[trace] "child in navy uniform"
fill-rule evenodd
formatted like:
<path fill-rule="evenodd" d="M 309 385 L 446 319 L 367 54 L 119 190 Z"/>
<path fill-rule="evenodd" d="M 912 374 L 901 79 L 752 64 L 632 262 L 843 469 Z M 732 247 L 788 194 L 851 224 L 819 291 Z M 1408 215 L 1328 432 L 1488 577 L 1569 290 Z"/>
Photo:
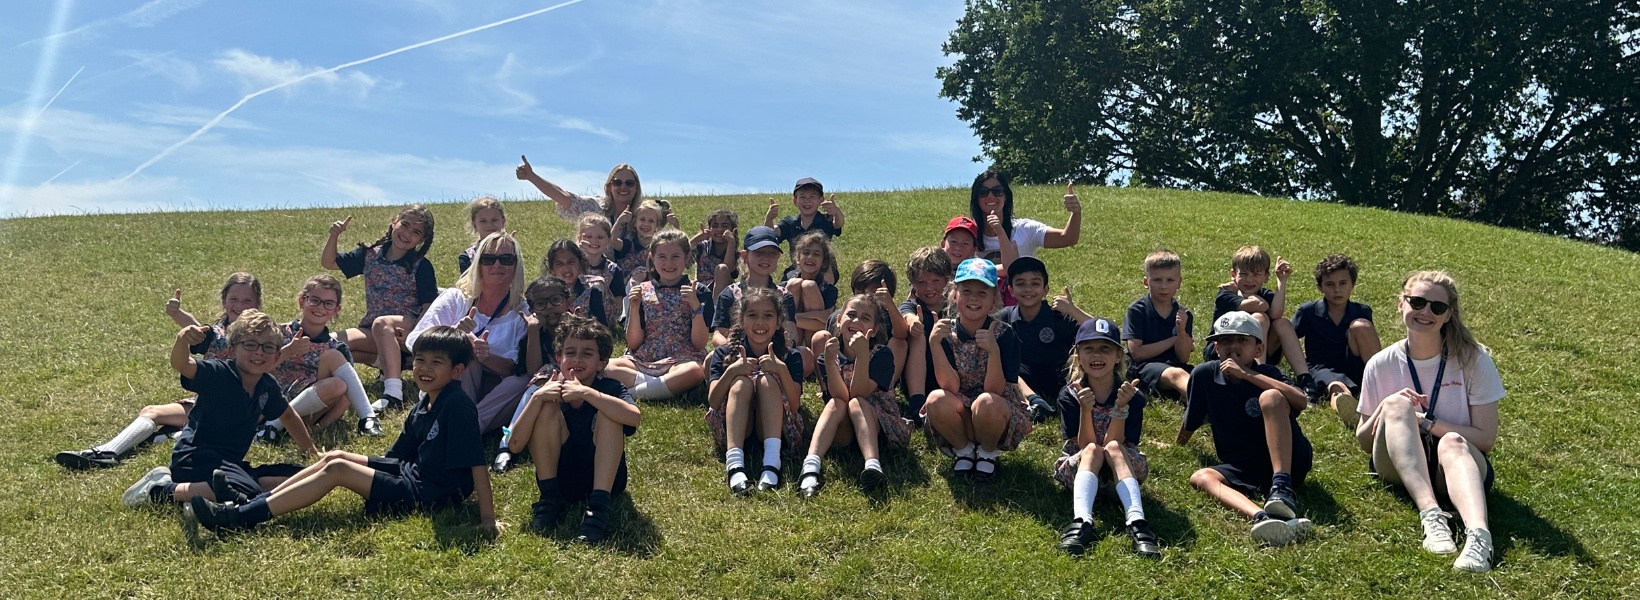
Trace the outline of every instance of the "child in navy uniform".
<path fill-rule="evenodd" d="M 764 226 L 776 229 L 778 242 L 792 242 L 791 251 L 795 255 L 798 249 L 794 241 L 805 234 L 814 231 L 822 232 L 828 240 L 842 236 L 845 214 L 835 203 L 835 194 L 826 199 L 823 186 L 814 178 L 802 178 L 795 183 L 793 194 L 793 204 L 798 208 L 799 214 L 775 221 L 779 214 L 779 206 L 774 198 L 770 198 L 770 205 L 765 217 Z M 826 273 L 825 282 L 835 285 L 840 276 L 834 263 Z M 790 269 L 781 279 L 789 279 L 793 276 Z"/>
<path fill-rule="evenodd" d="M 359 363 L 379 365 L 384 389 L 376 408 L 392 408 L 402 403 L 402 352 L 406 337 L 439 294 L 434 267 L 424 258 L 435 238 L 433 213 L 424 206 L 415 204 L 404 207 L 392 221 L 386 233 L 370 247 L 360 244 L 355 250 L 338 254 L 339 236 L 348 229 L 351 217 L 333 223 L 321 255 L 321 267 L 342 271 L 345 278 L 364 276 L 366 311 L 357 328 L 345 330 L 339 334 Z"/>
<path fill-rule="evenodd" d="M 1040 394 L 1057 394 L 1066 384 L 1063 357 L 1070 354 L 1078 326 L 1092 318 L 1071 302 L 1069 286 L 1064 287 L 1064 294 L 1053 298 L 1050 311 L 1044 300 L 1048 289 L 1049 277 L 1045 264 L 1035 257 L 1021 257 L 1008 265 L 1007 271 L 1017 305 L 1005 307 L 996 317 L 1013 327 L 1020 340 L 1021 359 L 1020 368 L 1020 392 L 1026 396 L 1033 422 L 1042 422 L 1055 408 Z"/>
<path fill-rule="evenodd" d="M 613 351 L 613 334 L 594 320 L 566 315 L 555 334 L 558 371 L 553 376 L 538 376 L 533 383 L 540 387 L 531 395 L 512 432 L 507 450 L 516 454 L 527 446 L 534 458 L 539 498 L 532 507 L 531 530 L 544 534 L 556 528 L 566 502 L 585 500 L 587 506 L 576 540 L 592 543 L 605 539 L 613 525 L 610 511 L 613 494 L 623 493 L 627 485 L 626 438 L 636 433 L 642 414 L 624 385 L 602 374 Z"/>
<path fill-rule="evenodd" d="M 880 457 L 881 444 L 904 448 L 909 440 L 910 426 L 901 416 L 893 392 L 896 365 L 895 352 L 888 344 L 892 327 L 888 315 L 894 308 L 883 306 L 874 294 L 857 294 L 846 301 L 822 347 L 822 356 L 816 360 L 823 373 L 821 380 L 825 408 L 817 421 L 799 481 L 799 494 L 804 497 L 814 497 L 824 484 L 821 460 L 830 447 L 857 444 L 865 464 L 858 481 L 863 488 L 874 489 L 883 485 L 886 480 Z"/>
<path fill-rule="evenodd" d="M 803 374 L 801 353 L 790 345 L 786 332 L 784 315 L 774 291 L 762 288 L 748 289 L 732 309 L 735 319 L 728 344 L 716 347 L 707 360 L 708 384 L 708 408 L 705 418 L 716 445 L 724 451 L 726 485 L 734 494 L 743 496 L 753 493 L 753 484 L 745 465 L 744 443 L 754 434 L 763 442 L 763 467 L 754 488 L 759 491 L 771 491 L 780 487 L 784 453 L 795 454 L 803 437 L 804 423 L 800 412 Z"/>
<path fill-rule="evenodd" d="M 738 234 L 739 222 L 737 213 L 727 209 L 719 209 L 708 215 L 699 234 L 691 238 L 696 260 L 696 281 L 712 288 L 714 296 L 740 276 L 737 263 L 739 239 Z"/>
<path fill-rule="evenodd" d="M 1122 354 L 1117 325 L 1107 319 L 1089 318 L 1077 329 L 1067 368 L 1071 381 L 1059 391 L 1057 400 L 1062 414 L 1063 455 L 1054 463 L 1054 478 L 1072 492 L 1074 520 L 1062 530 L 1060 550 L 1079 556 L 1093 543 L 1096 532 L 1091 520 L 1101 474 L 1109 476 L 1125 509 L 1125 524 L 1135 553 L 1148 558 L 1160 557 L 1160 547 L 1145 518 L 1139 485 L 1148 475 L 1148 458 L 1137 448 L 1145 402 L 1136 379 L 1123 383 L 1115 375 L 1121 370 Z"/>
<path fill-rule="evenodd" d="M 617 262 L 606 257 L 607 247 L 611 240 L 612 223 L 600 213 L 585 213 L 578 219 L 576 227 L 577 234 L 576 243 L 589 263 L 585 273 L 602 278 L 596 281 L 588 279 L 589 283 L 597 285 L 603 293 L 604 311 L 612 332 L 622 332 L 620 314 L 629 281 L 628 275 Z"/>
<path fill-rule="evenodd" d="M 1284 317 L 1287 293 L 1287 283 L 1292 271 L 1290 263 L 1278 257 L 1275 263 L 1277 286 L 1273 291 L 1263 286 L 1269 281 L 1271 270 L 1271 256 L 1257 245 L 1240 247 L 1232 256 L 1229 281 L 1219 286 L 1215 299 L 1214 320 L 1228 312 L 1238 310 L 1252 314 L 1264 331 L 1274 336 L 1267 345 L 1267 353 L 1260 361 L 1276 365 L 1284 355 L 1293 370 L 1297 387 L 1312 396 L 1317 395 L 1305 356 L 1300 349 L 1293 322 Z M 1214 344 L 1208 343 L 1204 349 L 1204 359 L 1210 360 L 1218 358 Z"/>
<path fill-rule="evenodd" d="M 717 293 L 712 324 L 712 346 L 723 346 L 730 343 L 730 338 L 735 322 L 735 307 L 747 291 L 758 287 L 777 291 L 783 316 L 784 332 L 787 340 L 796 340 L 798 333 L 795 320 L 796 310 L 796 299 L 788 293 L 783 283 L 775 280 L 775 273 L 782 253 L 777 232 L 773 228 L 760 226 L 752 228 L 745 234 L 741 252 L 741 261 L 746 271 L 739 281 L 727 284 Z M 813 354 L 805 352 L 803 360 L 804 372 L 811 372 L 814 359 Z"/>
<path fill-rule="evenodd" d="M 482 529 L 493 534 L 497 529 L 489 479 L 479 432 L 475 405 L 455 382 L 473 358 L 473 348 L 468 335 L 455 327 L 436 326 L 421 333 L 413 348 L 413 373 L 422 396 L 407 417 L 401 435 L 384 457 L 374 457 L 333 450 L 265 495 L 236 506 L 195 496 L 185 516 L 214 531 L 249 527 L 314 504 L 338 487 L 344 487 L 364 497 L 366 513 L 418 510 L 430 511 L 458 504 L 477 491 Z"/>
<path fill-rule="evenodd" d="M 553 276 L 568 286 L 569 302 L 568 312 L 585 317 L 589 317 L 608 327 L 609 319 L 605 309 L 605 283 L 600 274 L 588 275 L 591 264 L 584 252 L 577 244 L 567 239 L 559 239 L 552 242 L 542 263 L 541 276 Z"/>
<path fill-rule="evenodd" d="M 1252 315 L 1234 310 L 1216 320 L 1212 337 L 1224 358 L 1199 364 L 1191 375 L 1186 416 L 1175 442 L 1183 446 L 1204 422 L 1213 427 L 1215 451 L 1223 464 L 1198 470 L 1190 477 L 1191 484 L 1254 521 L 1251 537 L 1269 546 L 1288 545 L 1313 528 L 1309 521 L 1300 517 L 1295 487 L 1302 484 L 1312 464 L 1312 448 L 1298 424 L 1298 413 L 1308 405 L 1305 394 L 1289 383 L 1278 367 L 1256 362 L 1264 354 L 1264 332 Z M 1263 492 L 1267 499 L 1262 509 L 1247 496 Z"/>
<path fill-rule="evenodd" d="M 505 230 L 506 220 L 504 208 L 498 199 L 488 196 L 483 196 L 473 200 L 468 206 L 469 218 L 469 228 L 475 235 L 474 244 L 458 255 L 458 273 L 464 273 L 471 265 L 477 255 L 478 243 L 490 234 Z"/>
<path fill-rule="evenodd" d="M 924 247 L 912 252 L 907 264 L 906 273 L 912 292 L 898 308 L 907 323 L 907 354 L 902 381 L 907 400 L 905 413 L 915 426 L 922 426 L 921 413 L 928 393 L 939 387 L 933 367 L 933 358 L 929 350 L 927 332 L 941 317 L 946 308 L 946 289 L 954 274 L 954 266 L 945 252 L 940 247 Z"/>
<path fill-rule="evenodd" d="M 1356 409 L 1366 361 L 1382 349 L 1382 342 L 1374 326 L 1371 306 L 1350 300 L 1358 273 L 1358 267 L 1349 256 L 1333 253 L 1318 263 L 1314 272 L 1317 286 L 1324 298 L 1300 304 L 1292 319 L 1295 334 L 1303 340 L 1305 355 L 1311 373 L 1321 391 L 1320 397 L 1326 397 L 1335 411 L 1352 431 L 1358 426 L 1360 416 Z"/>
<path fill-rule="evenodd" d="M 280 418 L 304 452 L 318 454 L 301 417 L 287 405 L 278 383 L 270 373 L 275 367 L 282 338 L 277 325 L 266 315 L 255 309 L 247 309 L 228 327 L 227 336 L 234 355 L 230 360 L 194 359 L 189 348 L 204 341 L 209 327 L 195 325 L 182 328 L 171 351 L 170 364 L 181 376 L 182 387 L 197 394 L 194 408 L 188 413 L 188 425 L 174 447 L 169 467 L 156 467 L 125 491 L 121 502 L 130 507 L 186 501 L 192 498 L 218 499 L 217 493 L 252 496 L 294 474 L 298 465 L 266 465 L 254 468 L 244 460 L 257 426 L 269 418 Z M 220 473 L 220 481 L 214 481 L 212 473 Z"/>
<path fill-rule="evenodd" d="M 1193 333 L 1193 314 L 1175 300 L 1182 281 L 1182 268 L 1179 256 L 1170 250 L 1160 249 L 1149 254 L 1144 261 L 1144 284 L 1148 292 L 1129 306 L 1122 327 L 1122 338 L 1126 344 L 1129 365 L 1126 379 L 1139 379 L 1142 383 L 1142 390 L 1153 397 L 1164 392 L 1183 396 L 1186 392 L 1192 367 L 1188 362 L 1194 350 Z"/>

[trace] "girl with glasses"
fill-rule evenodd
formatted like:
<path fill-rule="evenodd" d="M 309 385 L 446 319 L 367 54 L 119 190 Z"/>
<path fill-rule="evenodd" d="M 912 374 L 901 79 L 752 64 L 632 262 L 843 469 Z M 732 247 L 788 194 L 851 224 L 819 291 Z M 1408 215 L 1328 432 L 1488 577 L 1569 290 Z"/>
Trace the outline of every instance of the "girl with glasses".
<path fill-rule="evenodd" d="M 336 422 L 350 405 L 359 417 L 356 432 L 371 436 L 383 435 L 377 416 L 351 361 L 352 355 L 346 343 L 331 333 L 327 326 L 339 315 L 342 299 L 342 284 L 328 274 L 319 274 L 305 280 L 296 299 L 300 313 L 299 318 L 280 327 L 284 342 L 279 351 L 279 362 L 272 372 L 292 409 L 315 429 Z M 285 433 L 284 425 L 277 419 L 265 421 L 256 438 L 265 442 L 278 441 Z"/>
<path fill-rule="evenodd" d="M 375 407 L 383 409 L 400 405 L 403 397 L 401 375 L 403 356 L 397 349 L 404 347 L 405 332 L 413 328 L 439 292 L 434 268 L 425 257 L 434 240 L 434 219 L 431 211 L 422 205 L 407 205 L 393 218 L 386 233 L 372 245 L 359 244 L 357 248 L 345 253 L 337 253 L 339 236 L 347 230 L 352 220 L 351 216 L 332 224 L 320 261 L 323 268 L 341 271 L 345 278 L 364 276 L 366 310 L 357 327 L 343 331 L 340 336 L 348 345 L 357 361 L 378 365 L 384 388 L 382 397 Z"/>

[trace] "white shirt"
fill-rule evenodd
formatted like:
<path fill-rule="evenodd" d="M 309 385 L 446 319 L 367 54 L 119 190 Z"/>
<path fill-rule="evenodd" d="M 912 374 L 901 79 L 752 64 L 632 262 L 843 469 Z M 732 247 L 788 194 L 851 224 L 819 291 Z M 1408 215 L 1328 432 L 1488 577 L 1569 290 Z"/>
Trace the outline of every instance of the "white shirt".
<path fill-rule="evenodd" d="M 1019 257 L 1029 256 L 1035 257 L 1037 250 L 1043 246 L 1046 234 L 1051 228 L 1043 223 L 1031 219 L 1015 217 L 1012 223 L 1013 232 L 1010 236 L 1017 247 Z M 982 253 L 1000 251 L 1000 240 L 994 236 L 984 236 Z"/>
<path fill-rule="evenodd" d="M 475 330 L 481 334 L 487 332 L 492 355 L 517 362 L 519 341 L 525 332 L 525 324 L 521 313 L 516 309 L 500 315 L 492 321 L 491 316 L 479 310 L 474 316 Z M 459 288 L 452 287 L 442 291 L 406 338 L 406 348 L 413 348 L 415 342 L 424 331 L 435 326 L 455 326 L 461 321 L 472 306 L 472 301 L 464 296 Z"/>
<path fill-rule="evenodd" d="M 1433 416 L 1441 421 L 1462 426 L 1471 426 L 1470 406 L 1496 403 L 1506 395 L 1503 385 L 1491 356 L 1483 349 L 1478 354 L 1473 365 L 1466 369 L 1455 361 L 1449 359 Z M 1383 399 L 1406 389 L 1417 389 L 1407 367 L 1406 342 L 1403 340 L 1384 349 L 1370 359 L 1365 368 L 1358 412 L 1365 417 L 1374 414 Z M 1425 395 L 1431 395 L 1441 357 L 1437 356 L 1429 359 L 1413 361 Z"/>

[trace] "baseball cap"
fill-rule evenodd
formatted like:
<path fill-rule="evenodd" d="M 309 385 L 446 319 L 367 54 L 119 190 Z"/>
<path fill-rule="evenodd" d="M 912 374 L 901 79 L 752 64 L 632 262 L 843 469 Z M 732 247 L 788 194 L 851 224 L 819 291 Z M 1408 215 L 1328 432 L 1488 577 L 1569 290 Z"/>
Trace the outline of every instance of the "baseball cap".
<path fill-rule="evenodd" d="M 1078 345 L 1087 341 L 1107 341 L 1119 347 L 1123 346 L 1119 337 L 1118 325 L 1108 319 L 1097 317 L 1080 324 L 1073 342 Z"/>
<path fill-rule="evenodd" d="M 1048 273 L 1045 264 L 1037 258 L 1029 256 L 1023 256 L 1016 259 L 1008 265 L 1006 271 L 1011 281 L 1013 277 L 1026 273 L 1038 273 L 1042 275 L 1045 284 L 1048 279 Z"/>
<path fill-rule="evenodd" d="M 793 193 L 807 186 L 813 186 L 818 193 L 824 194 L 824 190 L 822 184 L 814 178 L 807 177 L 799 179 L 794 186 Z"/>
<path fill-rule="evenodd" d="M 775 229 L 765 226 L 757 226 L 750 229 L 744 236 L 743 249 L 748 252 L 755 251 L 765 247 L 774 247 L 780 249 L 778 233 Z"/>
<path fill-rule="evenodd" d="M 1213 341 L 1234 335 L 1243 335 L 1255 338 L 1261 343 L 1265 341 L 1263 329 L 1252 315 L 1243 311 L 1232 311 L 1220 316 L 1213 324 L 1213 332 L 1207 337 L 1207 341 Z"/>
<path fill-rule="evenodd" d="M 974 280 L 980 281 L 991 287 L 997 287 L 997 274 L 995 265 L 987 260 L 979 258 L 971 258 L 963 260 L 956 270 L 956 276 L 953 283 L 961 283 L 965 281 Z"/>
<path fill-rule="evenodd" d="M 979 234 L 979 228 L 975 222 L 970 218 L 966 216 L 958 216 L 949 220 L 942 237 L 955 230 L 963 230 L 968 232 L 973 236 L 976 241 L 980 239 Z"/>

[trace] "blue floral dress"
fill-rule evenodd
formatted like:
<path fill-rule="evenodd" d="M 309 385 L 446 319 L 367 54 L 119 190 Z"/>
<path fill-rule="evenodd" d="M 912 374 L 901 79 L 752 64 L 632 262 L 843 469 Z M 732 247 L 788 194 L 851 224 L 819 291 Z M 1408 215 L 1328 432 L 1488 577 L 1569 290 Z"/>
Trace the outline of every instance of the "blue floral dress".
<path fill-rule="evenodd" d="M 642 290 L 641 310 L 636 324 L 629 322 L 628 326 L 642 326 L 645 340 L 636 348 L 629 349 L 626 356 L 637 364 L 638 369 L 652 376 L 661 376 L 683 362 L 701 362 L 705 357 L 705 350 L 692 343 L 692 321 L 694 314 L 684 297 L 683 293 L 695 293 L 696 288 L 685 277 L 679 285 L 663 286 L 651 280 L 637 284 Z"/>

